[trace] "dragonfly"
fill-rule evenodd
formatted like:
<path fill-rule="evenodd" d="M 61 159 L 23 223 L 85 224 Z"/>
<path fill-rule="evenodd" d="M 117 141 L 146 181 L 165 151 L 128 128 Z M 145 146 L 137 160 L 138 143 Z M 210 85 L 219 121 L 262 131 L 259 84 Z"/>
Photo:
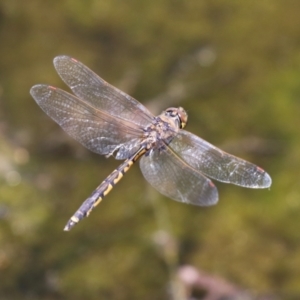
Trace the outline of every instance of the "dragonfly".
<path fill-rule="evenodd" d="M 185 130 L 188 119 L 186 111 L 181 107 L 169 107 L 156 117 L 144 106 L 132 97 L 106 82 L 78 60 L 67 56 L 57 56 L 54 60 L 54 67 L 61 78 L 72 90 L 72 94 L 51 85 L 39 84 L 32 87 L 30 93 L 39 106 L 72 137 L 93 152 L 123 161 L 93 192 L 83 203 L 67 223 L 64 230 L 68 231 L 94 209 L 122 178 L 135 162 L 139 160 L 140 169 L 145 179 L 158 191 L 165 196 L 180 202 L 201 206 L 209 206 L 218 203 L 218 191 L 211 179 L 248 188 L 267 188 L 271 186 L 272 181 L 270 176 L 261 168 L 251 163 L 223 151 L 197 136 Z"/>

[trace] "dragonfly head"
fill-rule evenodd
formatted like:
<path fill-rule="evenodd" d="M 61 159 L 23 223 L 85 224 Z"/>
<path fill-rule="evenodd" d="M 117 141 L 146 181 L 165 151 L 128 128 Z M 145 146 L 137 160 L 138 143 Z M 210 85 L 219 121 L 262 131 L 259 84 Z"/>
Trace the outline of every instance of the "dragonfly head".
<path fill-rule="evenodd" d="M 188 116 L 185 110 L 181 107 L 176 108 L 172 107 L 170 108 L 168 108 L 165 112 L 165 114 L 169 117 L 173 118 L 179 126 L 180 129 L 182 129 L 186 126 L 188 118 Z"/>

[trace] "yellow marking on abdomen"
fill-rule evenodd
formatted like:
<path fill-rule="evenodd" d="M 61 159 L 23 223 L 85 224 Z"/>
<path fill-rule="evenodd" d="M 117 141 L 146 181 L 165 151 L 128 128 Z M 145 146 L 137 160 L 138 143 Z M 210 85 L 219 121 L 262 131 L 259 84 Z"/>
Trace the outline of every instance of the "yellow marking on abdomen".
<path fill-rule="evenodd" d="M 73 215 L 71 218 L 72 221 L 76 223 L 80 222 L 79 221 L 79 219 L 77 217 Z"/>
<path fill-rule="evenodd" d="M 114 179 L 113 180 L 114 185 L 115 184 L 119 182 L 123 177 L 123 176 L 122 172 L 118 171 L 118 176 Z"/>
<path fill-rule="evenodd" d="M 103 199 L 104 198 L 100 196 L 93 205 L 93 206 L 90 211 L 91 213 L 92 208 L 96 207 Z"/>
<path fill-rule="evenodd" d="M 113 188 L 112 184 L 109 183 L 106 189 L 103 193 L 103 196 L 106 196 Z"/>
<path fill-rule="evenodd" d="M 130 169 L 134 162 L 135 161 L 130 160 L 132 161 L 128 161 L 127 165 L 123 167 L 125 168 L 122 169 L 124 175 L 129 169 Z"/>

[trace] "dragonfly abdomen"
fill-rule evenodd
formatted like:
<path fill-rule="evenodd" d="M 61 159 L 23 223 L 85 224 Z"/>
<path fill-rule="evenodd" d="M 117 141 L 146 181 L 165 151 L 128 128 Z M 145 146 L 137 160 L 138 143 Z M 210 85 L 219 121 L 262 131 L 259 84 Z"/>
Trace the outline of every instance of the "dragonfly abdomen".
<path fill-rule="evenodd" d="M 144 148 L 142 148 L 132 156 L 126 160 L 105 179 L 95 190 L 90 197 L 86 199 L 80 207 L 70 219 L 63 230 L 68 231 L 80 221 L 84 218 L 88 216 L 91 212 L 103 199 L 114 187 L 123 177 L 124 175 L 131 167 L 146 151 Z"/>

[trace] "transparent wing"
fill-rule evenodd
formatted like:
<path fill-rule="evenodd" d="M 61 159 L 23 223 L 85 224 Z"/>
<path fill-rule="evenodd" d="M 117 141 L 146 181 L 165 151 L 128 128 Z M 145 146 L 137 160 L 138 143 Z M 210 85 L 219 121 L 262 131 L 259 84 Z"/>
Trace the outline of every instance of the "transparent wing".
<path fill-rule="evenodd" d="M 122 121 L 95 108 L 78 98 L 64 91 L 54 87 L 46 85 L 36 85 L 31 88 L 30 92 L 32 96 L 41 108 L 55 121 L 71 136 L 92 151 L 103 155 L 112 154 L 112 152 L 118 150 L 116 159 L 125 159 L 139 148 L 140 144 L 140 138 L 144 132 L 138 126 L 130 122 Z"/>
<path fill-rule="evenodd" d="M 202 174 L 180 159 L 167 145 L 164 150 L 160 151 L 156 150 L 152 151 L 148 156 L 144 155 L 140 161 L 140 167 L 143 175 L 150 184 L 162 194 L 177 201 L 202 206 L 209 206 L 217 203 L 218 199 L 218 193 L 217 189 L 210 179 L 207 178 Z"/>
<path fill-rule="evenodd" d="M 182 129 L 169 145 L 187 164 L 213 179 L 223 182 L 230 183 L 249 188 L 266 188 L 270 186 L 272 181 L 269 175 L 261 168 L 251 163 L 227 153 L 221 150 L 202 139 Z"/>
<path fill-rule="evenodd" d="M 106 112 L 118 118 L 129 121 L 138 125 L 144 127 L 151 122 L 153 115 L 139 102 L 130 96 L 109 84 L 84 65 L 73 58 L 66 56 L 59 56 L 54 59 L 54 65 L 58 73 L 64 82 L 72 89 L 73 93 L 86 102 L 96 108 Z"/>

